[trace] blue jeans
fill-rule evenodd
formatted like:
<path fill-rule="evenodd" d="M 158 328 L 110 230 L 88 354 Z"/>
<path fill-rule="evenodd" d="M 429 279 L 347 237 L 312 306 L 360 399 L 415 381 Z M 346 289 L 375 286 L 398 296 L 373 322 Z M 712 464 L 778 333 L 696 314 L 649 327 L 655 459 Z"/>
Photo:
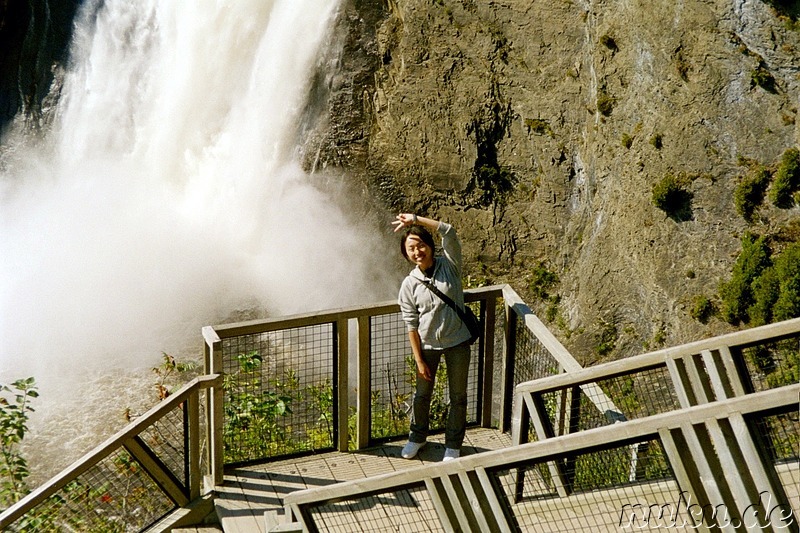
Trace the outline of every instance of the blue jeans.
<path fill-rule="evenodd" d="M 418 443 L 425 442 L 429 433 L 429 421 L 431 398 L 435 383 L 435 377 L 442 355 L 445 357 L 450 401 L 448 416 L 445 428 L 445 444 L 447 448 L 460 449 L 465 435 L 467 406 L 467 386 L 471 349 L 469 345 L 463 344 L 442 350 L 423 350 L 422 357 L 434 377 L 434 381 L 423 380 L 417 373 L 416 382 L 416 388 L 413 403 L 413 413 L 410 428 L 409 441 Z"/>

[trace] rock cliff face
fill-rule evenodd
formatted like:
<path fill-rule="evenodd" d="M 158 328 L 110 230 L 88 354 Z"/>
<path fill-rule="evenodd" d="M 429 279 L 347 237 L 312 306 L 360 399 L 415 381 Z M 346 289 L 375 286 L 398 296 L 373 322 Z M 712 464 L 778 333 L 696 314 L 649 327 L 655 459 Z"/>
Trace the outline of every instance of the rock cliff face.
<path fill-rule="evenodd" d="M 734 210 L 734 192 L 749 171 L 743 161 L 774 165 L 785 150 L 800 143 L 797 115 L 800 96 L 800 26 L 761 0 L 344 0 L 337 34 L 340 46 L 331 46 L 315 83 L 307 121 L 300 125 L 307 168 L 339 168 L 379 211 L 413 210 L 453 221 L 462 233 L 470 283 L 510 282 L 585 364 L 601 357 L 618 357 L 719 333 L 731 327 L 716 318 L 704 325 L 690 316 L 689 309 L 697 296 L 715 297 L 720 282 L 729 276 L 745 231 L 798 240 L 798 207 L 778 209 L 766 201 L 750 223 Z M 48 97 L 57 98 L 52 69 L 63 61 L 77 1 L 44 1 L 28 5 L 0 0 L 0 128 L 21 109 L 35 128 Z M 686 186 L 687 201 L 680 213 L 668 213 L 653 206 L 653 187 L 673 175 Z M 792 2 L 771 2 L 784 12 Z"/>
<path fill-rule="evenodd" d="M 66 60 L 67 46 L 71 37 L 72 21 L 80 0 L 43 0 L 24 2 L 9 0 L 0 0 L 0 134 L 20 110 L 29 127 L 39 127 L 43 119 L 42 110 L 47 97 L 58 98 L 58 89 L 53 87 L 54 73 Z"/>
<path fill-rule="evenodd" d="M 585 364 L 604 356 L 617 357 L 720 333 L 730 327 L 716 318 L 705 325 L 688 315 L 692 300 L 702 294 L 713 299 L 720 282 L 729 276 L 744 230 L 768 235 L 789 227 L 800 211 L 763 205 L 755 223 L 748 223 L 734 210 L 733 193 L 747 171 L 744 161 L 774 164 L 785 150 L 800 143 L 796 114 L 800 92 L 800 31 L 762 0 L 561 0 L 557 1 L 399 0 L 349 0 L 339 23 L 346 40 L 338 74 L 328 81 L 330 121 L 308 138 L 308 165 L 344 167 L 389 209 L 424 212 L 455 222 L 463 237 L 471 281 L 510 282 Z M 653 206 L 653 187 L 670 174 L 686 184 L 688 203 L 678 217 Z"/>

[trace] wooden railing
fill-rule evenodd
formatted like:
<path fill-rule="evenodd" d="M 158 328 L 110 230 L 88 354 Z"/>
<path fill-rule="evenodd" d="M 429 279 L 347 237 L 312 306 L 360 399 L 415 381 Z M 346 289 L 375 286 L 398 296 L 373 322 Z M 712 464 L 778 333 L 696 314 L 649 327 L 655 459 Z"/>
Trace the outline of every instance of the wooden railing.
<path fill-rule="evenodd" d="M 327 447 L 343 450 L 359 449 L 393 435 L 375 433 L 376 384 L 385 372 L 376 368 L 391 367 L 393 381 L 403 374 L 408 349 L 407 336 L 395 301 L 374 305 L 203 328 L 206 376 L 194 380 L 28 496 L 0 514 L 0 528 L 16 531 L 28 530 L 34 523 L 57 529 L 60 523 L 76 530 L 108 527 L 107 520 L 130 520 L 125 513 L 135 511 L 138 517 L 130 523 L 154 531 L 172 527 L 208 511 L 210 491 L 223 480 L 225 466 L 242 446 L 230 440 L 248 432 L 235 428 L 237 402 L 260 400 L 260 407 L 272 407 L 271 430 L 280 436 L 280 443 L 295 442 L 296 447 L 259 450 L 243 459 L 253 461 Z M 577 363 L 507 285 L 466 290 L 465 300 L 477 308 L 485 331 L 473 348 L 475 382 L 471 399 L 472 422 L 485 426 L 510 418 L 513 386 L 521 381 L 577 368 Z M 283 360 L 299 354 L 301 365 L 315 359 L 325 369 L 320 378 L 305 378 Z M 301 413 L 332 423 L 329 432 L 321 437 L 317 427 L 298 436 L 297 429 L 307 423 L 291 418 Z M 330 412 L 313 411 L 319 406 L 300 403 L 310 389 L 326 402 L 331 394 Z M 492 411 L 495 395 L 505 399 L 497 413 Z M 295 383 L 295 389 L 286 393 L 287 383 Z M 278 406 L 292 400 L 291 409 Z M 262 432 L 252 440 L 267 440 Z M 246 420 L 250 427 L 257 426 L 253 418 Z M 285 391 L 287 400 L 281 399 L 278 389 Z M 278 425 L 284 420 L 291 420 L 284 428 Z M 290 370 L 292 379 L 283 379 Z M 123 488 L 114 488 L 123 479 Z"/>
<path fill-rule="evenodd" d="M 171 515 L 163 524 L 189 523 L 211 511 L 210 500 L 203 497 L 203 440 L 201 418 L 201 392 L 206 389 L 220 387 L 222 381 L 220 375 L 207 375 L 195 379 L 157 405 L 43 485 L 0 514 L 0 531 L 124 531 L 134 527 L 143 529 L 157 523 L 164 515 Z"/>
<path fill-rule="evenodd" d="M 623 449 L 631 442 L 651 442 L 667 435 L 690 435 L 699 430 L 729 425 L 738 431 L 727 436 L 748 453 L 745 459 L 761 461 L 764 453 L 750 447 L 750 431 L 738 432 L 744 420 L 779 411 L 797 410 L 800 385 L 792 385 L 755 394 L 692 407 L 619 424 L 464 457 L 456 461 L 424 466 L 365 479 L 294 492 L 284 496 L 287 521 L 274 531 L 318 531 L 321 520 L 338 513 L 336 523 L 347 524 L 346 514 L 354 515 L 380 501 L 385 505 L 404 500 L 405 504 L 394 510 L 400 523 L 404 522 L 403 513 L 416 513 L 430 501 L 430 507 L 425 519 L 447 531 L 563 531 L 588 529 L 592 524 L 599 531 L 616 529 L 674 527 L 693 529 L 742 530 L 744 525 L 796 532 L 800 509 L 789 505 L 783 483 L 791 483 L 796 507 L 800 480 L 784 475 L 788 481 L 781 481 L 781 468 L 770 464 L 773 480 L 770 504 L 764 513 L 765 494 L 736 494 L 732 507 L 721 503 L 704 503 L 671 476 L 611 488 L 605 487 L 563 498 L 551 488 L 547 494 L 534 494 L 522 500 L 514 501 L 519 471 L 540 472 L 537 468 L 553 458 L 580 457 L 589 450 Z M 696 450 L 670 451 L 670 461 L 676 471 L 692 466 Z M 704 471 L 708 491 L 727 486 L 727 471 Z M 358 516 L 350 520 L 371 531 L 369 518 Z M 727 460 L 722 467 L 733 468 L 734 464 Z M 725 443 L 714 436 L 714 444 Z M 383 525 L 390 528 L 383 514 Z M 743 470 L 740 465 L 732 475 Z"/>
<path fill-rule="evenodd" d="M 381 514 L 381 527 L 407 523 L 416 516 L 450 530 L 508 531 L 668 527 L 730 531 L 755 528 L 797 532 L 800 517 L 800 386 L 796 379 L 800 358 L 800 318 L 626 359 L 518 384 L 513 418 L 515 447 L 382 476 L 291 493 L 284 498 L 287 519 L 278 530 L 317 530 L 329 520 L 369 529 L 375 517 L 367 511 L 378 505 L 398 507 Z M 529 435 L 538 440 L 526 444 Z"/>
<path fill-rule="evenodd" d="M 399 408 L 413 386 L 403 378 L 409 351 L 406 331 L 395 302 L 203 328 L 205 376 L 193 381 L 30 495 L 0 514 L 0 528 L 21 532 L 32 521 L 67 524 L 75 530 L 91 529 L 91 520 L 97 520 L 101 530 L 106 524 L 102 521 L 127 519 L 114 505 L 136 510 L 141 530 L 157 531 L 188 522 L 208 509 L 211 490 L 223 482 L 225 465 L 245 461 L 258 461 L 324 449 L 357 449 L 407 433 L 407 415 Z M 521 382 L 581 369 L 579 365 L 507 284 L 465 291 L 465 301 L 476 307 L 485 331 L 474 347 L 470 407 L 471 422 L 488 428 L 497 424 L 510 429 L 514 387 Z M 581 385 L 596 406 L 613 406 L 612 400 L 592 384 Z M 180 418 L 166 434 L 158 426 L 170 418 Z M 386 430 L 387 422 L 376 417 L 376 411 L 394 417 Z M 78 516 L 62 515 L 80 503 Z M 125 480 L 121 489 L 114 488 L 120 479 Z M 375 395 L 385 387 L 386 396 Z"/>
<path fill-rule="evenodd" d="M 579 394 L 591 394 L 593 407 L 606 415 L 604 420 L 593 419 L 594 423 L 609 424 L 618 421 L 618 415 L 631 419 L 739 396 L 797 382 L 800 375 L 800 318 L 798 318 L 663 349 L 642 355 L 519 384 L 515 390 L 520 399 L 514 406 L 520 411 L 514 418 L 524 425 L 528 420 L 533 424 L 536 438 L 542 439 L 576 430 L 582 426 Z M 636 406 L 619 413 L 620 408 L 591 392 L 594 386 L 605 392 L 607 397 L 624 401 L 624 387 L 635 393 Z M 525 426 L 512 430 L 516 443 L 524 443 L 530 434 Z M 559 410 L 548 409 L 545 404 L 552 404 L 554 398 L 567 398 L 566 402 L 559 402 Z"/>
<path fill-rule="evenodd" d="M 381 440 L 407 434 L 408 428 L 398 424 L 378 433 L 376 411 L 403 418 L 397 404 L 388 404 L 410 396 L 413 385 L 407 377 L 408 340 L 396 301 L 371 305 L 204 328 L 206 372 L 226 375 L 226 386 L 210 391 L 209 404 L 211 439 L 211 470 L 217 483 L 221 483 L 224 464 L 258 461 L 289 454 L 328 448 L 344 451 L 364 448 Z M 498 285 L 465 291 L 465 301 L 477 307 L 484 334 L 473 347 L 470 406 L 473 423 L 489 427 L 501 420 L 509 428 L 514 386 L 521 381 L 576 369 L 581 367 L 508 285 Z M 268 413 L 258 420 L 250 420 L 234 433 L 224 431 L 240 421 L 231 417 L 237 402 L 260 403 Z M 291 414 L 282 409 L 279 417 L 268 411 L 275 405 L 275 389 L 291 404 Z M 272 434 L 281 434 L 281 442 L 268 446 L 264 437 L 267 424 Z M 325 387 L 333 400 L 325 405 L 313 399 Z M 293 376 L 302 374 L 301 383 L 288 388 Z M 491 412 L 496 397 L 502 398 L 498 412 Z M 324 420 L 324 427 L 314 426 Z"/>

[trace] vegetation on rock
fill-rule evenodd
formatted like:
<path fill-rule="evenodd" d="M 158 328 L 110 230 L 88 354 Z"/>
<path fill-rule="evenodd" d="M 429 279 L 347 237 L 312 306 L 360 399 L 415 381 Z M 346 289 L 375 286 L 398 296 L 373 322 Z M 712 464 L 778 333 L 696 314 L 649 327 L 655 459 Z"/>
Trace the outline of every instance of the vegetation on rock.
<path fill-rule="evenodd" d="M 707 323 L 716 311 L 714 304 L 706 295 L 699 295 L 695 297 L 689 314 L 695 319 L 702 323 Z"/>
<path fill-rule="evenodd" d="M 774 179 L 770 193 L 770 199 L 774 205 L 784 208 L 788 208 L 795 204 L 794 194 L 800 187 L 800 151 L 796 148 L 790 148 L 783 153 L 780 164 L 775 174 Z"/>
<path fill-rule="evenodd" d="M 757 236 L 749 233 L 742 236 L 742 249 L 737 259 L 730 279 L 720 286 L 720 296 L 722 301 L 721 314 L 723 319 L 734 325 L 741 323 L 755 326 L 788 319 L 800 316 L 800 242 L 791 243 L 778 253 L 773 254 L 766 236 Z"/>
<path fill-rule="evenodd" d="M 734 203 L 737 213 L 743 217 L 746 221 L 751 222 L 757 209 L 762 203 L 771 178 L 771 174 L 768 168 L 756 164 L 738 186 L 734 192 Z"/>
<path fill-rule="evenodd" d="M 652 194 L 652 204 L 663 211 L 671 218 L 677 221 L 683 221 L 691 219 L 692 215 L 691 210 L 692 193 L 685 188 L 683 181 L 671 174 L 668 174 L 653 187 Z"/>

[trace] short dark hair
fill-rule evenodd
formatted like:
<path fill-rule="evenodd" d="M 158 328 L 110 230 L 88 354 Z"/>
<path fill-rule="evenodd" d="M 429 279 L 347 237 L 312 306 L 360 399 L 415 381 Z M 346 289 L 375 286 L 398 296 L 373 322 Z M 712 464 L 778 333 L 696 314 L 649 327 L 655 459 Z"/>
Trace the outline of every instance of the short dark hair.
<path fill-rule="evenodd" d="M 409 260 L 405 246 L 408 235 L 414 235 L 418 237 L 431 248 L 433 257 L 435 256 L 436 248 L 434 239 L 428 229 L 422 226 L 417 225 L 413 225 L 406 228 L 402 236 L 400 243 L 400 247 L 401 253 L 406 260 Z"/>

